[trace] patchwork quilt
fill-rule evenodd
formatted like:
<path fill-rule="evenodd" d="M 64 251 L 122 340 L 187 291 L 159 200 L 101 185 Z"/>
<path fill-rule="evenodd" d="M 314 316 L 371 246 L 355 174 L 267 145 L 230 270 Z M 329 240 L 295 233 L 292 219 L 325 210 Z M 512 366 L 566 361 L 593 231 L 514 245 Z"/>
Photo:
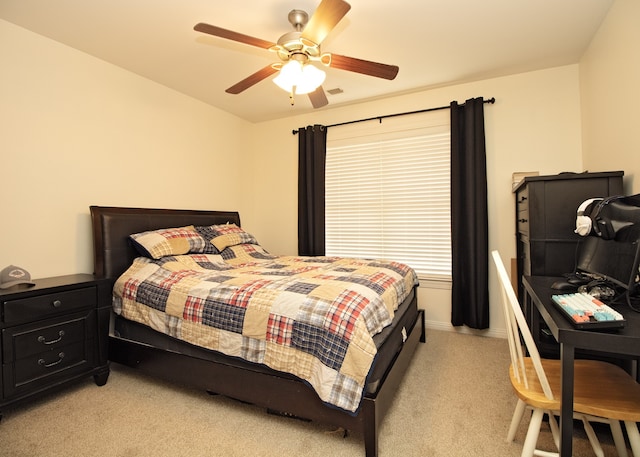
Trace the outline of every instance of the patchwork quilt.
<path fill-rule="evenodd" d="M 362 398 L 367 376 L 376 355 L 376 348 L 372 336 L 391 323 L 395 310 L 419 281 L 413 269 L 398 262 L 330 257 L 279 257 L 253 252 L 248 255 L 230 255 L 196 254 L 165 256 L 158 259 L 139 257 L 116 282 L 114 288 L 114 310 L 125 318 L 142 323 L 181 340 L 295 375 L 310 384 L 324 402 L 352 413 L 356 413 Z"/>

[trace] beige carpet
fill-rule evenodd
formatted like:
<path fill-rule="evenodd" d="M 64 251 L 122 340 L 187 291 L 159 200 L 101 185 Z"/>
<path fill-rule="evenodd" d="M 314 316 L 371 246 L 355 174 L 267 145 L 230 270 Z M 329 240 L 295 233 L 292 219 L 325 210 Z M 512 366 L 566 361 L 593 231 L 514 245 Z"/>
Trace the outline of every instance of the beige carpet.
<path fill-rule="evenodd" d="M 111 456 L 115 457 L 180 456 L 198 457 L 203 456 L 364 456 L 362 437 L 354 433 L 345 438 L 326 426 L 267 414 L 264 410 L 225 398 L 160 382 L 140 375 L 128 368 L 113 363 L 111 376 L 106 386 L 98 387 L 90 380 L 39 401 L 5 411 L 0 427 L 0 455 L 15 457 Z M 508 356 L 506 340 L 429 330 L 426 344 L 420 345 L 390 412 L 383 421 L 379 441 L 380 457 L 393 456 L 520 456 L 528 419 L 524 420 L 514 443 L 506 443 L 505 438 L 515 402 L 507 376 Z M 574 442 L 574 456 L 590 456 L 594 454 L 580 429 Z M 606 430 L 599 429 L 606 457 L 617 455 Z M 541 447 L 553 451 L 549 431 L 544 429 L 539 442 Z"/>

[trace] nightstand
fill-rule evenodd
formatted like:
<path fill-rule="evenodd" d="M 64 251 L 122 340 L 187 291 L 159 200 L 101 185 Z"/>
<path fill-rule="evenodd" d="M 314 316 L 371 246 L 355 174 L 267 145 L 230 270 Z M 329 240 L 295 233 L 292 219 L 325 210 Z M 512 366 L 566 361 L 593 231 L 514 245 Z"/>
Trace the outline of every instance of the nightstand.
<path fill-rule="evenodd" d="M 86 274 L 79 274 L 34 280 L 35 286 L 20 286 L 0 291 L 0 353 L 1 363 L 0 390 L 0 419 L 2 409 L 26 400 L 33 399 L 92 375 L 98 386 L 106 384 L 109 374 L 109 367 L 107 347 L 111 306 L 111 282 Z"/>

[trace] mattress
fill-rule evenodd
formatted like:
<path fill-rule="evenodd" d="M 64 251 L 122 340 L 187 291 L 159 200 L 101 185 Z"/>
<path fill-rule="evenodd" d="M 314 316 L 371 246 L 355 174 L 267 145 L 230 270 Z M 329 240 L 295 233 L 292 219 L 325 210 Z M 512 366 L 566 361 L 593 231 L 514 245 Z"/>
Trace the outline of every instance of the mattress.
<path fill-rule="evenodd" d="M 239 368 L 249 369 L 283 377 L 295 378 L 295 376 L 271 369 L 265 365 L 248 362 L 240 358 L 227 356 L 219 352 L 193 345 L 159 332 L 149 327 L 118 315 L 114 315 L 112 336 L 172 352 L 216 362 L 223 362 Z M 392 323 L 373 337 L 377 350 L 377 355 L 367 378 L 366 395 L 375 395 L 386 373 L 389 366 L 403 346 L 407 334 L 416 323 L 418 316 L 418 310 L 415 287 L 396 311 Z"/>

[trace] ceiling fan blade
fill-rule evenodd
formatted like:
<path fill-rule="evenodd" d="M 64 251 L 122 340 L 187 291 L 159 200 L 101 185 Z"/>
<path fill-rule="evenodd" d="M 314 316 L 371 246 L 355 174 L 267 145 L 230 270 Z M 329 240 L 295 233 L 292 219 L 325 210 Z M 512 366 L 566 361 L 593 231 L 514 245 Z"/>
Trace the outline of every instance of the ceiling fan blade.
<path fill-rule="evenodd" d="M 272 65 L 269 65 L 251 75 L 225 90 L 225 92 L 232 94 L 238 94 L 256 84 L 266 78 L 277 72 L 279 70 L 274 69 Z"/>
<path fill-rule="evenodd" d="M 264 40 L 239 33 L 208 24 L 204 23 L 199 23 L 194 26 L 194 30 L 204 33 L 250 45 L 261 48 L 268 49 L 275 45 L 275 43 L 269 42 Z"/>
<path fill-rule="evenodd" d="M 310 100 L 314 108 L 319 108 L 327 105 L 328 101 L 326 95 L 321 85 L 316 90 L 308 94 Z"/>
<path fill-rule="evenodd" d="M 399 70 L 398 66 L 384 64 L 345 56 L 334 54 L 332 52 L 331 57 L 330 67 L 348 71 L 356 72 L 367 75 L 390 80 L 394 80 Z"/>
<path fill-rule="evenodd" d="M 351 8 L 350 4 L 342 0 L 322 0 L 305 27 L 302 33 L 302 37 L 318 45 L 323 41 L 330 32 L 346 14 Z"/>

